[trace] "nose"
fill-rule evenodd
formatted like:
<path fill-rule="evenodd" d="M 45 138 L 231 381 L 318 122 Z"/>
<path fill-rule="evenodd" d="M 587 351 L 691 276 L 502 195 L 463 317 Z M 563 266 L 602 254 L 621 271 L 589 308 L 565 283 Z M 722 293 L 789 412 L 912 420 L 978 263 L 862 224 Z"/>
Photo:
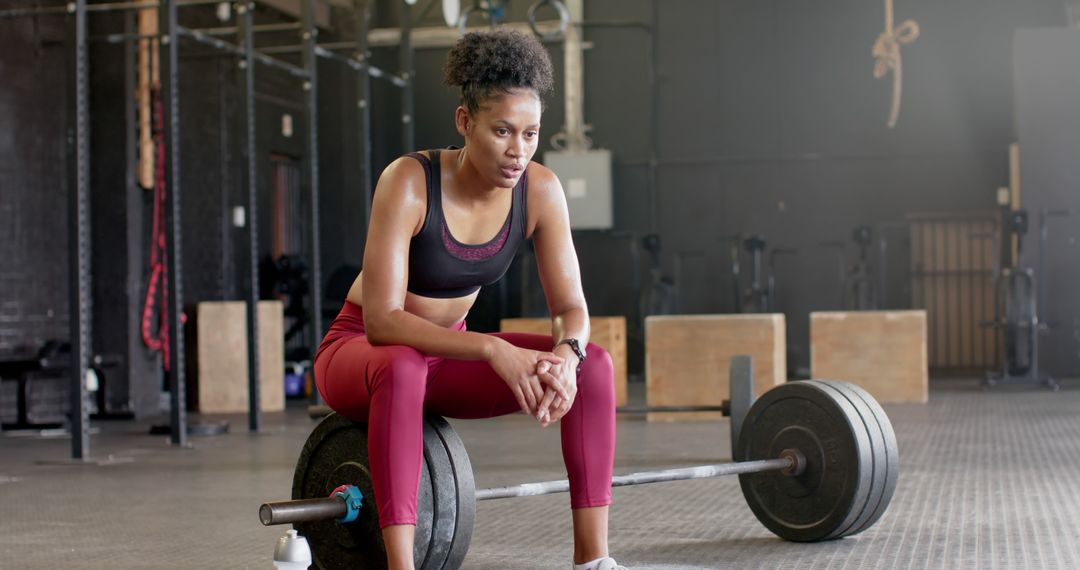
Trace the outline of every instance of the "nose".
<path fill-rule="evenodd" d="M 523 139 L 525 138 L 518 136 L 520 137 L 513 137 L 512 141 L 508 149 L 507 154 L 516 159 L 526 155 L 527 142 Z"/>

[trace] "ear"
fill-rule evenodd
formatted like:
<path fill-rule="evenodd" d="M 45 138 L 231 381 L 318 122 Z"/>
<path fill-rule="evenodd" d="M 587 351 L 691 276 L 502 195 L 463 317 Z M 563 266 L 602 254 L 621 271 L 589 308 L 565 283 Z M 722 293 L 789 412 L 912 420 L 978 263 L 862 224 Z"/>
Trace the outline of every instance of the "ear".
<path fill-rule="evenodd" d="M 459 134 L 464 137 L 466 136 L 472 122 L 472 119 L 467 109 L 459 105 L 455 111 L 455 122 L 456 128 Z"/>

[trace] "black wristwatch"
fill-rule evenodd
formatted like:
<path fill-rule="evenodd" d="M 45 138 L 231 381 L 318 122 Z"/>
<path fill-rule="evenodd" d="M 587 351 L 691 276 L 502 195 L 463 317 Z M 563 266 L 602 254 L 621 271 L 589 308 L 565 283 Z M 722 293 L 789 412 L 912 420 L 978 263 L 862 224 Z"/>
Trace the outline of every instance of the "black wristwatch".
<path fill-rule="evenodd" d="M 563 344 L 568 344 L 579 359 L 580 360 L 575 371 L 580 374 L 582 366 L 586 359 L 586 354 L 582 349 L 578 340 L 578 339 L 570 337 L 571 338 L 565 338 L 556 344 L 556 347 Z"/>

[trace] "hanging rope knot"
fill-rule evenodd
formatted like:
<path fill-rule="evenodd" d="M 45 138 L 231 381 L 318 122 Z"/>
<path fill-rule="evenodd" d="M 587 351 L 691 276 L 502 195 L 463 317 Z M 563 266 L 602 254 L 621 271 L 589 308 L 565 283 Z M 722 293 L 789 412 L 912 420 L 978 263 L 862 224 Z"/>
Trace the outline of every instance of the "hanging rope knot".
<path fill-rule="evenodd" d="M 874 77 L 880 79 L 892 70 L 893 74 L 893 89 L 891 110 L 887 122 L 888 128 L 894 128 L 898 118 L 900 106 L 902 87 L 902 70 L 900 49 L 901 45 L 913 43 L 919 36 L 920 32 L 918 24 L 913 20 L 907 20 L 898 26 L 893 27 L 892 8 L 892 0 L 886 0 L 886 24 L 885 31 L 879 35 L 873 46 L 872 53 L 875 59 Z"/>
<path fill-rule="evenodd" d="M 872 53 L 876 61 L 874 72 L 874 77 L 880 79 L 891 70 L 900 68 L 900 45 L 913 43 L 919 37 L 920 31 L 918 23 L 913 20 L 907 20 L 894 29 L 885 31 L 879 35 L 872 49 Z"/>

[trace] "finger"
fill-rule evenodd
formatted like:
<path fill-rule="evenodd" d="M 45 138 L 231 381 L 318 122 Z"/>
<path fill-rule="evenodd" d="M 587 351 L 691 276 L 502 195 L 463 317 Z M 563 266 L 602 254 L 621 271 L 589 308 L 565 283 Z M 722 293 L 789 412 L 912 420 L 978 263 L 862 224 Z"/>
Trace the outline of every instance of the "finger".
<path fill-rule="evenodd" d="M 528 406 L 528 414 L 535 416 L 537 402 L 535 394 L 532 388 L 526 379 L 526 381 L 520 383 L 519 387 Z"/>
<path fill-rule="evenodd" d="M 553 364 L 561 364 L 566 361 L 564 358 L 550 352 L 539 352 L 538 355 L 538 360 L 545 361 L 549 362 Z"/>
<path fill-rule="evenodd" d="M 556 391 L 550 388 L 545 391 L 544 396 L 540 403 L 539 408 L 540 414 L 547 416 L 550 420 L 552 410 L 554 410 L 553 403 L 558 397 Z"/>
<path fill-rule="evenodd" d="M 524 396 L 520 387 L 516 386 L 512 386 L 512 391 L 521 409 L 527 414 L 532 415 L 532 412 L 529 407 L 527 401 Z"/>
<path fill-rule="evenodd" d="M 560 419 L 568 413 L 571 409 L 573 405 L 576 394 L 577 393 L 573 393 L 570 398 L 559 401 L 559 408 L 555 410 L 555 415 L 557 415 Z"/>
<path fill-rule="evenodd" d="M 544 396 L 544 389 L 538 377 L 536 376 L 531 376 L 529 380 L 529 388 L 531 389 L 536 405 L 535 413 L 538 415 L 545 410 L 540 404 Z"/>
<path fill-rule="evenodd" d="M 550 372 L 552 365 L 549 361 L 542 360 L 537 363 L 536 374 L 539 375 L 544 374 Z"/>
<path fill-rule="evenodd" d="M 556 368 L 551 371 L 541 376 L 539 376 L 540 380 L 557 392 L 559 396 L 565 399 L 569 397 L 569 393 L 566 384 L 566 382 L 561 379 L 561 375 L 556 373 L 559 371 Z"/>
<path fill-rule="evenodd" d="M 566 382 L 562 377 L 566 376 L 562 365 L 554 365 L 541 375 L 537 375 L 541 382 L 549 385 L 558 390 L 565 390 Z"/>
<path fill-rule="evenodd" d="M 569 406 L 566 405 L 566 400 L 559 399 L 558 401 L 554 403 L 552 410 L 551 419 L 552 422 L 560 421 L 566 415 L 569 410 Z"/>

